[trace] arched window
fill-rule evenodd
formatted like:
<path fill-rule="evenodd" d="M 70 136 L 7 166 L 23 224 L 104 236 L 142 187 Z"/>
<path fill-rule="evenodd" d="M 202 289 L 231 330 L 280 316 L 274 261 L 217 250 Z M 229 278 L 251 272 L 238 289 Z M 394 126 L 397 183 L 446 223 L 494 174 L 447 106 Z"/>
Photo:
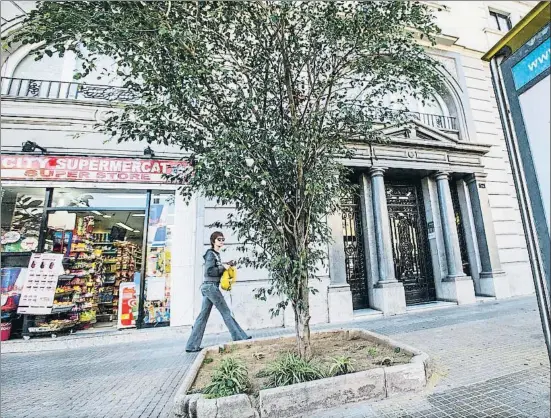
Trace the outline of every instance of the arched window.
<path fill-rule="evenodd" d="M 121 86 L 122 82 L 121 78 L 117 76 L 117 66 L 115 61 L 113 58 L 106 56 L 99 56 L 95 62 L 96 68 L 79 81 L 89 84 L 99 84 L 113 86 Z M 75 71 L 81 70 L 83 61 L 76 57 L 74 68 Z M 81 46 L 81 50 L 86 57 L 88 53 L 87 50 Z"/>
<path fill-rule="evenodd" d="M 365 105 L 387 110 L 390 109 L 402 113 L 407 113 L 410 118 L 417 120 L 424 124 L 453 134 L 458 137 L 458 124 L 456 107 L 450 93 L 446 91 L 435 92 L 428 98 L 424 100 L 416 97 L 411 93 L 399 92 L 385 92 L 384 86 L 379 86 L 376 88 L 368 88 L 360 83 L 356 82 L 350 82 L 350 86 L 347 88 L 346 95 L 347 100 L 363 102 Z"/>
<path fill-rule="evenodd" d="M 466 141 L 471 140 L 472 127 L 469 123 L 465 107 L 468 103 L 468 98 L 465 91 L 451 75 L 442 73 L 443 81 L 443 86 L 432 94 L 430 98 L 424 100 L 416 99 L 413 95 L 402 92 L 390 93 L 384 85 L 368 86 L 368 80 L 364 83 L 356 79 L 345 80 L 339 88 L 345 91 L 345 100 L 352 102 L 358 102 L 375 110 L 379 108 L 386 110 L 390 109 L 399 112 L 407 112 L 409 117 L 431 127 L 438 129 L 459 140 Z"/>
<path fill-rule="evenodd" d="M 56 55 L 49 57 L 46 55 L 40 60 L 36 62 L 34 54 L 27 55 L 17 66 L 13 74 L 13 78 L 54 81 L 74 81 L 73 76 L 77 71 L 82 69 L 82 65 L 83 61 L 71 53 L 67 53 L 63 58 Z M 91 84 L 120 85 L 122 81 L 116 75 L 116 63 L 112 58 L 105 56 L 100 56 L 96 61 L 96 68 L 79 82 L 84 82 Z"/>
<path fill-rule="evenodd" d="M 2 83 L 2 94 L 16 96 L 61 99 L 74 99 L 83 97 L 84 88 L 80 84 L 99 85 L 99 87 L 91 86 L 87 88 L 88 95 L 84 94 L 84 98 L 91 99 L 100 98 L 102 86 L 117 87 L 122 86 L 122 79 L 117 76 L 116 63 L 112 58 L 105 56 L 99 56 L 95 62 L 96 68 L 79 80 L 75 80 L 74 76 L 82 67 L 83 61 L 70 51 L 62 57 L 55 55 L 50 57 L 46 55 L 39 61 L 35 60 L 36 56 L 31 53 L 27 55 L 17 63 L 13 72 Z M 82 49 L 83 53 L 87 54 L 86 49 Z"/>
<path fill-rule="evenodd" d="M 14 71 L 13 78 L 55 81 L 62 81 L 64 63 L 65 57 L 54 56 L 50 57 L 46 56 L 40 61 L 35 61 L 35 56 L 31 54 L 26 56 L 17 66 Z"/>
<path fill-rule="evenodd" d="M 413 113 L 428 114 L 438 116 L 449 117 L 450 113 L 448 107 L 438 93 L 433 93 L 431 97 L 425 100 L 418 99 L 409 94 L 405 95 L 405 96 L 398 93 L 393 93 L 385 96 L 382 101 L 384 107 L 399 110 L 405 110 Z"/>

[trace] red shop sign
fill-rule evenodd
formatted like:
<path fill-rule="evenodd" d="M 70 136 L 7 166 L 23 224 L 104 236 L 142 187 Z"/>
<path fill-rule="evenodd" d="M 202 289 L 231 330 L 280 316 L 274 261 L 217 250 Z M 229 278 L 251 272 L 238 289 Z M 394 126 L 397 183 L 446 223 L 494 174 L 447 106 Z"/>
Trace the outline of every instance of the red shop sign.
<path fill-rule="evenodd" d="M 176 170 L 184 167 L 188 164 L 182 161 L 170 160 L 135 159 L 90 157 L 40 156 L 13 155 L 1 155 L 1 179 L 6 180 L 43 180 L 74 181 L 109 182 L 134 183 L 162 183 L 166 182 L 162 175 L 172 173 Z"/>

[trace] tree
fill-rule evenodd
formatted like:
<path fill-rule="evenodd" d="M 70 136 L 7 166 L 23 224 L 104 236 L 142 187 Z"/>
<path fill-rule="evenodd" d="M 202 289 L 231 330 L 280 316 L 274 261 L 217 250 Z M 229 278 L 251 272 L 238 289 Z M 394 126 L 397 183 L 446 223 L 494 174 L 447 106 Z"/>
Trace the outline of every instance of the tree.
<path fill-rule="evenodd" d="M 240 260 L 247 265 L 270 271 L 270 287 L 257 290 L 257 297 L 277 296 L 280 301 L 271 311 L 275 315 L 290 304 L 294 311 L 298 351 L 302 357 L 310 357 L 309 297 L 318 267 L 326 259 L 326 245 L 331 237 L 325 218 L 339 209 L 340 198 L 351 191 L 342 161 L 353 154 L 355 142 L 378 140 L 377 122 L 391 123 L 404 119 L 403 113 L 382 106 L 383 96 L 393 93 L 395 105 L 405 105 L 402 97 L 407 93 L 426 100 L 438 83 L 438 67 L 415 38 L 423 38 L 431 43 L 438 31 L 427 8 L 418 2 L 396 1 L 254 1 L 235 2 L 177 1 L 39 2 L 20 28 L 7 42 L 45 43 L 36 50 L 37 58 L 73 51 L 83 62 L 75 78 L 79 79 L 94 70 L 100 54 L 113 57 L 118 65 L 117 74 L 140 99 L 118 109 L 98 128 L 118 141 L 144 141 L 148 143 L 177 144 L 189 153 L 189 169 L 172 174 L 169 180 L 190 185 L 181 190 L 187 198 L 196 191 L 223 204 L 233 202 L 237 208 L 226 224 L 235 231 L 248 255 Z"/>

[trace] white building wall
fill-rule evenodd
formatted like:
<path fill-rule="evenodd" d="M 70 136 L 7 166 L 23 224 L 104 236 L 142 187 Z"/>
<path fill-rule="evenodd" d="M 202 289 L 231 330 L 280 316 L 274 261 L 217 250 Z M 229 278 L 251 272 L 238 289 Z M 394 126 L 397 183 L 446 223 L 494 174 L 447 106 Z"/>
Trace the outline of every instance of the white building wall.
<path fill-rule="evenodd" d="M 238 322 L 244 329 L 276 327 L 283 326 L 283 316 L 272 318 L 269 312 L 269 308 L 274 306 L 278 301 L 274 298 L 266 302 L 256 300 L 253 296 L 254 289 L 269 286 L 268 272 L 245 267 L 241 267 L 238 271 L 237 281 L 231 292 L 223 292 L 229 306 Z M 210 246 L 210 236 L 214 231 L 219 230 L 223 232 L 226 239 L 224 251 L 221 255 L 222 261 L 237 260 L 242 254 L 237 251 L 238 243 L 237 237 L 230 229 L 210 227 L 214 222 L 226 222 L 228 214 L 234 211 L 234 206 L 219 206 L 213 200 L 203 200 L 204 210 L 204 217 L 198 230 L 198 234 L 201 240 L 198 252 L 196 256 L 196 263 L 200 266 L 196 270 L 196 290 L 203 279 L 203 269 L 204 261 L 202 256 Z M 215 312 L 207 327 L 207 332 L 220 332 L 224 330 L 224 324 L 219 313 Z M 201 298 L 200 293 L 197 289 L 194 307 L 196 316 L 199 312 L 201 307 Z"/>
<path fill-rule="evenodd" d="M 247 267 L 239 267 L 236 284 L 232 288 L 231 292 L 223 292 L 229 306 L 240 325 L 245 329 L 290 326 L 294 324 L 294 319 L 291 307 L 276 317 L 271 316 L 269 309 L 274 307 L 281 300 L 274 296 L 270 297 L 265 301 L 254 299 L 254 290 L 260 288 L 269 288 L 269 273 L 265 270 L 258 270 Z M 203 271 L 204 261 L 202 256 L 210 246 L 210 235 L 215 231 L 222 231 L 226 239 L 225 246 L 221 256 L 223 261 L 236 260 L 245 255 L 237 250 L 239 243 L 235 234 L 229 229 L 212 227 L 213 223 L 218 222 L 225 223 L 230 213 L 235 213 L 235 207 L 227 205 L 218 205 L 212 200 L 200 199 L 199 204 L 203 209 L 203 214 L 198 219 L 198 227 L 197 232 L 200 239 L 196 256 L 195 296 L 194 311 L 196 316 L 201 308 L 201 296 L 199 286 L 203 279 Z M 312 324 L 328 322 L 327 299 L 327 287 L 329 283 L 329 275 L 327 267 L 319 269 L 319 279 L 310 284 L 319 291 L 316 295 L 310 295 Z M 226 329 L 220 315 L 217 311 L 212 317 L 207 327 L 207 332 L 221 332 Z"/>
<path fill-rule="evenodd" d="M 481 56 L 498 41 L 504 34 L 491 28 L 489 18 L 490 9 L 508 15 L 513 26 L 538 2 L 498 1 L 442 1 L 447 9 L 437 13 L 439 23 L 444 33 L 455 33 L 458 39 L 454 46 L 444 48 L 460 54 L 462 66 L 459 70 L 463 75 L 467 89 L 472 118 L 476 132 L 476 141 L 494 145 L 484 159 L 485 171 L 489 174 L 486 183 L 492 211 L 502 267 L 508 275 L 512 296 L 534 293 L 534 290 L 526 243 L 503 132 L 496 102 L 488 63 L 481 61 Z"/>
<path fill-rule="evenodd" d="M 464 105 L 470 140 L 493 144 L 492 149 L 483 161 L 488 175 L 487 186 L 503 268 L 509 277 L 512 295 L 528 294 L 534 292 L 526 245 L 499 116 L 496 104 L 488 65 L 480 57 L 503 35 L 489 27 L 489 9 L 510 14 L 513 25 L 538 2 L 502 1 L 445 1 L 440 2 L 425 2 L 433 7 L 443 33 L 436 51 L 449 73 L 465 90 L 467 101 Z M 59 153 L 113 156 L 141 157 L 146 144 L 133 142 L 118 144 L 93 130 L 93 125 L 104 118 L 109 107 L 97 101 L 16 98 L 3 96 L 2 101 L 2 152 L 20 152 L 22 143 L 28 140 L 36 142 L 54 154 Z M 178 206 L 177 216 L 184 216 L 189 222 L 181 224 L 179 232 L 182 236 L 194 236 L 195 240 L 186 241 L 177 257 L 173 257 L 174 277 L 184 277 L 185 281 L 173 281 L 174 295 L 181 294 L 183 299 L 173 302 L 173 325 L 190 325 L 200 309 L 201 301 L 199 286 L 202 279 L 202 255 L 208 246 L 211 231 L 207 226 L 216 220 L 224 220 L 231 207 L 222 208 L 200 199 L 189 207 Z M 238 321 L 246 328 L 276 327 L 293 324 L 293 319 L 289 312 L 283 316 L 271 318 L 268 310 L 276 301 L 255 301 L 252 295 L 253 289 L 268 285 L 268 273 L 244 268 L 239 270 L 238 281 L 228 300 Z M 321 290 L 312 300 L 312 322 L 327 322 L 327 286 L 329 282 L 328 272 L 320 272 L 321 281 L 315 284 Z M 184 155 L 178 147 L 152 144 L 156 156 L 163 158 L 178 158 Z M 235 236 L 224 230 L 228 240 L 225 258 L 237 258 Z M 209 325 L 209 331 L 221 331 L 223 327 L 220 316 L 215 313 Z M 10 77 L 17 64 L 8 60 L 2 68 L 2 75 Z M 60 79 L 66 79 L 71 63 L 65 63 Z M 50 70 L 47 77 L 39 72 L 32 77 L 36 79 L 52 78 Z M 2 9 L 14 14 L 12 4 Z"/>

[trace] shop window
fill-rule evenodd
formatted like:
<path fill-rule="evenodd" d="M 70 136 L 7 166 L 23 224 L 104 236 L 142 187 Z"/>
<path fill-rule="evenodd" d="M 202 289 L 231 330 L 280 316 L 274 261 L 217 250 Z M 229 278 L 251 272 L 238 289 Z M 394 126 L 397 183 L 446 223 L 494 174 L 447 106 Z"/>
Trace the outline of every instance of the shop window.
<path fill-rule="evenodd" d="M 42 188 L 2 188 L 1 211 L 1 251 L 13 253 L 22 252 L 32 252 L 37 250 L 46 194 L 46 189 Z"/>
<path fill-rule="evenodd" d="M 490 22 L 491 28 L 504 32 L 509 31 L 512 27 L 511 21 L 508 15 L 506 14 L 494 11 L 490 11 Z"/>
<path fill-rule="evenodd" d="M 122 192 L 118 190 L 84 189 L 71 189 L 54 189 L 52 204 L 53 207 L 97 208 L 114 209 L 126 208 L 141 209 L 145 209 L 146 205 L 146 199 L 147 195 L 145 190 L 129 191 Z M 103 212 L 97 212 L 96 215 L 103 216 Z"/>
<path fill-rule="evenodd" d="M 175 210 L 175 193 L 154 193 L 151 198 L 150 215 L 148 225 L 146 261 L 144 313 L 144 326 L 153 326 L 163 323 L 167 324 L 170 320 L 171 269 L 171 259 Z"/>
<path fill-rule="evenodd" d="M 102 214 L 94 209 L 76 207 L 49 211 L 47 223 L 48 231 L 45 241 L 45 251 L 63 255 L 64 275 L 60 277 L 57 287 L 54 308 L 65 310 L 66 319 L 78 330 L 93 326 L 126 328 L 136 326 L 137 308 L 136 299 L 139 295 L 139 277 L 142 266 L 142 252 L 145 210 L 121 210 L 113 209 Z"/>

